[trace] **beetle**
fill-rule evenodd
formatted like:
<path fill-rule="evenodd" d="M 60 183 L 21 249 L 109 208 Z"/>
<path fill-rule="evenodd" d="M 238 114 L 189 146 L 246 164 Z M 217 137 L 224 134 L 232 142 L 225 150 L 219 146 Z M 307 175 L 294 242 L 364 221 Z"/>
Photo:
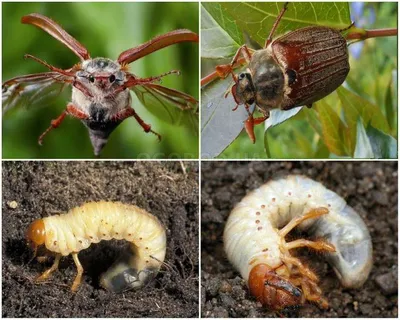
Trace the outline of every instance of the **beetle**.
<path fill-rule="evenodd" d="M 21 22 L 25 24 L 31 24 L 45 31 L 62 43 L 80 58 L 80 62 L 66 70 L 55 67 L 29 54 L 25 56 L 47 67 L 50 71 L 46 72 L 15 77 L 5 82 L 2 86 L 3 112 L 16 107 L 41 104 L 45 96 L 61 92 L 68 85 L 72 85 L 72 99 L 60 116 L 52 121 L 50 125 L 37 140 L 40 146 L 46 134 L 60 125 L 67 115 L 69 115 L 82 121 L 89 131 L 89 136 L 96 156 L 98 156 L 105 145 L 111 132 L 124 120 L 133 116 L 146 133 L 151 132 L 161 141 L 161 135 L 151 129 L 151 125 L 145 123 L 131 106 L 132 99 L 130 93 L 132 89 L 143 100 L 143 96 L 151 95 L 156 101 L 164 107 L 195 111 L 198 103 L 196 99 L 185 93 L 156 84 L 164 77 L 170 74 L 180 74 L 175 70 L 156 76 L 145 78 L 141 78 L 129 72 L 127 65 L 149 54 L 171 45 L 183 42 L 198 42 L 199 36 L 195 33 L 186 29 L 175 30 L 156 37 L 143 44 L 125 51 L 120 54 L 116 61 L 106 58 L 91 58 L 87 49 L 69 34 L 58 24 L 46 16 L 37 13 L 33 13 L 22 17 Z"/>
<path fill-rule="evenodd" d="M 216 66 L 216 72 L 220 78 L 225 78 L 231 73 L 234 83 L 230 91 L 237 105 L 233 110 L 237 109 L 239 105 L 244 104 L 248 114 L 248 118 L 245 122 L 245 129 L 251 141 L 255 144 L 254 126 L 262 123 L 269 118 L 270 109 L 277 108 L 287 110 L 304 105 L 311 107 L 313 103 L 323 98 L 338 88 L 345 80 L 350 70 L 346 39 L 340 33 L 350 28 L 353 24 L 342 30 L 321 26 L 312 26 L 299 29 L 288 33 L 274 40 L 272 38 L 282 18 L 288 7 L 288 3 L 285 3 L 272 27 L 263 49 L 253 50 L 244 45 L 238 49 L 230 64 Z M 243 62 L 247 63 L 246 70 L 238 75 L 234 75 L 233 68 Z M 254 118 L 249 106 L 254 103 L 263 117 Z"/>

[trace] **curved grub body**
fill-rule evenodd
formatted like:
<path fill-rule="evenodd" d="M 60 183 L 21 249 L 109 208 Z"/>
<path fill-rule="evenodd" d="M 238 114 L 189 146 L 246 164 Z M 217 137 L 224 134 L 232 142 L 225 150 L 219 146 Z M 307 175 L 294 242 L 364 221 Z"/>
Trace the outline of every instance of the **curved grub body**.
<path fill-rule="evenodd" d="M 45 245 L 47 249 L 60 255 L 65 256 L 72 254 L 79 271 L 79 261 L 76 261 L 78 252 L 89 247 L 93 243 L 113 239 L 129 241 L 131 251 L 126 253 L 101 276 L 101 285 L 111 291 L 118 292 L 142 286 L 156 275 L 164 259 L 166 251 L 166 237 L 165 230 L 158 219 L 144 210 L 132 205 L 115 202 L 102 202 L 91 202 L 75 208 L 64 214 L 43 218 L 45 234 Z M 79 285 L 80 278 L 78 282 L 72 289 L 75 291 Z"/>
<path fill-rule="evenodd" d="M 309 300 L 317 302 L 322 307 L 326 307 L 327 303 L 321 301 L 321 291 L 317 285 L 318 279 L 314 273 L 305 266 L 297 259 L 291 256 L 289 250 L 302 246 L 307 246 L 328 252 L 326 257 L 334 269 L 340 281 L 343 286 L 353 288 L 360 287 L 366 280 L 372 266 L 372 245 L 369 233 L 363 221 L 354 210 L 350 208 L 342 198 L 319 183 L 305 177 L 293 175 L 285 178 L 270 181 L 247 195 L 232 211 L 227 221 L 224 233 L 224 241 L 225 251 L 229 259 L 248 283 L 252 292 L 256 295 L 261 302 L 272 308 L 279 309 L 286 306 L 298 304 L 299 300 L 294 290 L 290 285 L 301 286 L 304 296 L 301 301 Z M 265 291 L 260 294 L 260 289 L 254 282 L 257 277 L 253 276 L 260 270 L 255 270 L 257 266 L 268 266 L 268 272 L 264 271 L 264 277 L 259 280 L 265 287 L 267 292 L 269 284 L 274 290 L 273 294 L 279 298 L 269 303 L 265 297 Z M 326 240 L 313 242 L 305 240 L 297 240 L 286 244 L 285 235 L 295 226 L 315 237 Z M 290 302 L 280 302 L 279 295 L 290 293 L 294 299 Z"/>

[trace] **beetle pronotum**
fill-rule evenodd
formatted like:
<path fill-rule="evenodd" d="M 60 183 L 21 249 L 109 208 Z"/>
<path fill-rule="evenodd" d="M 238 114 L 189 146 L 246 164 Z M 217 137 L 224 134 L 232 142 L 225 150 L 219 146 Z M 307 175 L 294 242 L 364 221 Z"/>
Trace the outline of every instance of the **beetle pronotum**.
<path fill-rule="evenodd" d="M 165 229 L 157 218 L 137 206 L 125 204 L 118 202 L 102 202 L 90 202 L 75 208 L 64 214 L 52 216 L 37 220 L 31 223 L 26 233 L 26 238 L 35 251 L 35 257 L 39 246 L 45 245 L 46 249 L 56 254 L 53 266 L 36 279 L 40 281 L 45 280 L 57 269 L 61 257 L 71 254 L 77 267 L 78 273 L 71 288 L 72 291 L 77 291 L 81 281 L 83 270 L 78 258 L 78 253 L 82 250 L 87 248 L 93 243 L 97 243 L 103 240 L 115 239 L 120 240 L 124 239 L 130 242 L 130 252 L 125 254 L 112 265 L 101 277 L 100 284 L 110 291 L 119 292 L 134 288 L 141 287 L 155 276 L 163 263 L 166 251 L 166 236 Z"/>
<path fill-rule="evenodd" d="M 316 302 L 321 308 L 326 308 L 328 303 L 318 285 L 318 276 L 299 260 L 291 254 L 290 250 L 300 247 L 307 247 L 326 252 L 327 259 L 335 271 L 342 285 L 349 288 L 356 288 L 362 286 L 368 276 L 372 266 L 372 242 L 366 225 L 357 213 L 346 204 L 345 200 L 319 183 L 303 176 L 292 175 L 285 178 L 270 181 L 250 193 L 237 204 L 230 214 L 224 230 L 224 247 L 228 258 L 247 282 L 251 293 L 264 305 L 273 310 L 277 310 L 290 306 L 299 305 L 309 301 Z M 295 226 L 322 240 L 313 241 L 302 239 L 286 242 L 285 237 Z"/>

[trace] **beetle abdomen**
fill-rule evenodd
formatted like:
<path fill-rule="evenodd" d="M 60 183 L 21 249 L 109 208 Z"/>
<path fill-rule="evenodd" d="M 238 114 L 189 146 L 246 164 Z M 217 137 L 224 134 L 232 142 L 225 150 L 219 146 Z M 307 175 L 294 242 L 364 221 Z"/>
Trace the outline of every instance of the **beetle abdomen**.
<path fill-rule="evenodd" d="M 297 106 L 305 105 L 309 105 L 323 98 L 338 88 L 345 80 L 350 69 L 346 41 L 339 31 L 328 27 L 318 27 L 314 26 L 300 29 L 289 33 L 273 41 L 271 45 L 273 53 L 276 58 L 283 69 L 295 74 L 295 78 L 289 86 L 291 90 L 284 99 L 281 105 L 281 109 L 290 109 Z"/>

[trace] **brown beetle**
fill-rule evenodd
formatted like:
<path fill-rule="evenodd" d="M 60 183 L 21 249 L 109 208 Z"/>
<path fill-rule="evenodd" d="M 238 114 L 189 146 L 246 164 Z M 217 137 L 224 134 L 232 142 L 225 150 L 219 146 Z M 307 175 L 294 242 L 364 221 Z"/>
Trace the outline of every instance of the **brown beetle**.
<path fill-rule="evenodd" d="M 273 26 L 263 49 L 255 51 L 244 45 L 239 48 L 230 64 L 216 66 L 216 72 L 222 79 L 231 74 L 234 81 L 231 92 L 237 104 L 233 110 L 237 109 L 238 105 L 244 104 L 249 116 L 245 122 L 245 129 L 253 143 L 255 142 L 254 125 L 263 123 L 269 116 L 269 110 L 275 108 L 286 110 L 299 106 L 305 105 L 309 107 L 315 102 L 323 98 L 335 90 L 344 82 L 350 69 L 347 48 L 347 42 L 340 32 L 345 30 L 336 30 L 328 27 L 316 26 L 305 27 L 288 33 L 272 41 L 273 35 L 283 15 L 287 9 L 288 3 L 285 3 Z M 237 76 L 233 73 L 233 68 L 244 60 L 248 65 L 246 71 L 241 73 Z M 264 117 L 254 118 L 249 109 L 254 102 Z"/>
<path fill-rule="evenodd" d="M 50 131 L 60 126 L 67 115 L 81 120 L 88 129 L 95 155 L 98 156 L 108 140 L 109 135 L 121 122 L 130 117 L 134 118 L 146 133 L 151 132 L 161 140 L 161 135 L 151 129 L 151 125 L 146 123 L 131 106 L 132 101 L 130 90 L 134 91 L 141 100 L 154 101 L 166 109 L 196 110 L 198 101 L 187 94 L 158 84 L 162 78 L 170 74 L 179 74 L 179 71 L 173 70 L 157 76 L 142 78 L 129 72 L 129 64 L 156 51 L 172 45 L 184 42 L 198 42 L 199 36 L 195 33 L 186 29 L 175 30 L 156 37 L 136 47 L 123 51 L 115 61 L 107 58 L 91 58 L 87 49 L 54 21 L 44 15 L 33 13 L 22 17 L 21 22 L 25 24 L 31 24 L 43 30 L 62 43 L 80 58 L 80 62 L 66 70 L 55 67 L 27 53 L 24 58 L 31 58 L 46 67 L 51 71 L 15 77 L 3 83 L 2 88 L 3 113 L 12 108 L 40 105 L 46 96 L 58 94 L 68 85 L 72 85 L 72 97 L 66 108 L 59 117 L 51 121 L 50 125 L 38 139 L 38 143 L 42 146 L 43 139 Z"/>

